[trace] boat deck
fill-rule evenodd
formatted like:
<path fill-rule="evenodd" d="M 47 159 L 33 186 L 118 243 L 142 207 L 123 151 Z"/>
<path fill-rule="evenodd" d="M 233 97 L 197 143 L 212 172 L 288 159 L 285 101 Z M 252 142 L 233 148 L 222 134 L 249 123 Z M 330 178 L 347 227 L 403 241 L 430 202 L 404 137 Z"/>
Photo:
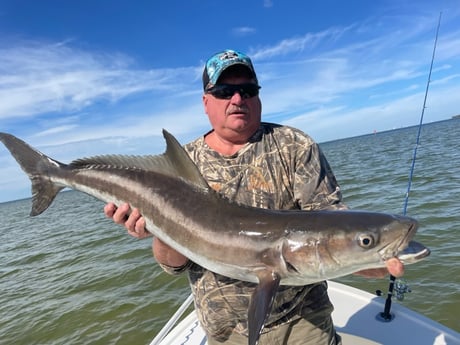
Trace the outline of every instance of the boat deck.
<path fill-rule="evenodd" d="M 363 291 L 337 282 L 329 281 L 329 294 L 335 309 L 332 315 L 337 332 L 341 335 L 343 345 L 373 345 L 380 344 L 385 345 L 390 344 L 394 345 L 401 344 L 434 345 L 460 345 L 460 334 L 434 321 L 395 302 L 392 307 L 393 320 L 389 322 L 383 321 L 377 316 L 384 310 L 384 299 Z M 197 320 L 195 312 L 192 312 L 181 322 L 158 344 L 163 345 L 176 345 L 180 344 L 199 345 L 207 344 L 205 335 Z M 156 345 L 153 341 L 150 345 Z"/>

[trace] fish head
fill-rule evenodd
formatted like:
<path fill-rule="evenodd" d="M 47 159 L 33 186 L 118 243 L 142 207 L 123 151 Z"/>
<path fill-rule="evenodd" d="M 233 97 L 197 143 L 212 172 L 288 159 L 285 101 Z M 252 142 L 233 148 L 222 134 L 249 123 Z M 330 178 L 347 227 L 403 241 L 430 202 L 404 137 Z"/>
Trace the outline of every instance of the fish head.
<path fill-rule="evenodd" d="M 320 230 L 312 231 L 312 229 L 302 230 L 298 226 L 285 237 L 282 249 L 282 255 L 285 271 L 282 284 L 287 285 L 300 285 L 322 280 L 335 278 L 365 269 L 384 267 L 387 259 L 404 255 L 413 259 L 416 255 L 403 251 L 408 247 L 418 228 L 418 224 L 415 219 L 408 217 L 381 213 L 346 211 L 336 211 L 328 214 L 329 218 L 317 223 L 323 225 Z"/>

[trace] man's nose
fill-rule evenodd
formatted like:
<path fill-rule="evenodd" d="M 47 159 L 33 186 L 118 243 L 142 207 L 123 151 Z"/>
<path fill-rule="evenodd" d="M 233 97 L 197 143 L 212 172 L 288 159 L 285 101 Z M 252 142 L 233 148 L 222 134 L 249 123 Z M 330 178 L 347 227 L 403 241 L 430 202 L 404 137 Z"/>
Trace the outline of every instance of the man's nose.
<path fill-rule="evenodd" d="M 231 98 L 231 103 L 236 104 L 240 104 L 244 102 L 244 98 L 241 96 L 240 91 L 235 91 L 235 92 Z"/>

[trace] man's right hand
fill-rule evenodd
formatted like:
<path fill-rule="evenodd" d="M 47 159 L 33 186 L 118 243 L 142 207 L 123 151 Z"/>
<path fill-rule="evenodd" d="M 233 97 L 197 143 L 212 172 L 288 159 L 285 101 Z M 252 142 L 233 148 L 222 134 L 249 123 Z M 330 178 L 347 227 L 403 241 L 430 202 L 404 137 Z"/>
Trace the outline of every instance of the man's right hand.
<path fill-rule="evenodd" d="M 126 203 L 117 208 L 115 204 L 109 203 L 104 206 L 104 212 L 107 217 L 113 219 L 116 224 L 124 225 L 130 235 L 140 239 L 152 236 L 145 228 L 145 221 L 139 212 L 139 210 L 135 208 L 131 210 L 131 207 Z M 184 265 L 188 262 L 187 258 L 157 238 L 154 238 L 152 245 L 152 251 L 156 261 L 169 267 L 179 267 Z"/>
<path fill-rule="evenodd" d="M 106 216 L 113 219 L 116 224 L 124 225 L 130 235 L 134 237 L 142 239 L 152 235 L 145 229 L 145 221 L 139 212 L 139 210 L 135 208 L 131 210 L 131 207 L 126 203 L 117 208 L 115 204 L 111 203 L 107 203 L 104 208 L 104 212 Z"/>

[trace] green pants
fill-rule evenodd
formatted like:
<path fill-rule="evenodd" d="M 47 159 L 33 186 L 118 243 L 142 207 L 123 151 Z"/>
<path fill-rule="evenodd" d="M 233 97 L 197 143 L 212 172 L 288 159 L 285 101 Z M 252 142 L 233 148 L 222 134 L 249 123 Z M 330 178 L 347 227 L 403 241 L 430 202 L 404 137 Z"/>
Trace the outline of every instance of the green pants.
<path fill-rule="evenodd" d="M 259 345 L 341 345 L 341 340 L 339 335 L 335 331 L 331 318 L 327 318 L 321 325 L 314 325 L 306 320 L 304 319 L 299 319 L 287 324 L 282 325 L 273 328 L 268 332 L 262 334 L 259 341 Z M 208 345 L 247 345 L 248 339 L 247 337 L 236 333 L 234 333 L 224 342 L 219 342 L 208 337 Z"/>

